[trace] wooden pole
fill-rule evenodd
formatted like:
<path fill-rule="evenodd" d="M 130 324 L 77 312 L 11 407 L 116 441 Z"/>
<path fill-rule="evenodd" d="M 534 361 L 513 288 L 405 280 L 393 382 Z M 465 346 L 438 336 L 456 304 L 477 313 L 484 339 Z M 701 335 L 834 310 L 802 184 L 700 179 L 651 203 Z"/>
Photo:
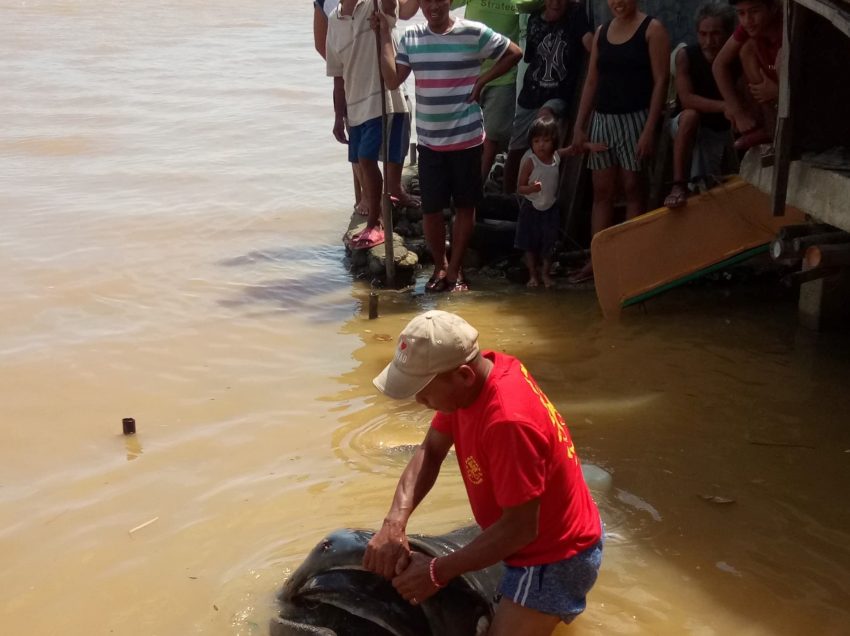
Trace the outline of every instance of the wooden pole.
<path fill-rule="evenodd" d="M 385 251 L 385 262 L 387 287 L 395 287 L 395 267 L 393 237 L 393 231 L 392 208 L 389 193 L 387 173 L 388 151 L 389 142 L 387 132 L 388 118 L 386 104 L 386 88 L 381 69 L 381 59 L 382 51 L 380 29 L 375 32 L 378 70 L 382 100 L 382 141 L 383 163 L 383 187 L 381 201 L 382 217 L 385 239 L 384 243 Z M 379 0 L 374 0 L 374 13 L 380 13 Z"/>

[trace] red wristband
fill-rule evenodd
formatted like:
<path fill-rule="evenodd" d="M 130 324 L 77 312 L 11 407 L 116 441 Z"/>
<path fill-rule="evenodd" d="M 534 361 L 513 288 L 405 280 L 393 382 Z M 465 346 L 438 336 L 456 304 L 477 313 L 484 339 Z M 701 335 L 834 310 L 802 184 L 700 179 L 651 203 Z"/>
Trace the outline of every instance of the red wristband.
<path fill-rule="evenodd" d="M 446 584 L 439 581 L 436 576 L 435 569 L 435 565 L 437 560 L 437 556 L 430 561 L 429 566 L 429 572 L 431 581 L 435 588 L 440 589 L 446 586 Z"/>

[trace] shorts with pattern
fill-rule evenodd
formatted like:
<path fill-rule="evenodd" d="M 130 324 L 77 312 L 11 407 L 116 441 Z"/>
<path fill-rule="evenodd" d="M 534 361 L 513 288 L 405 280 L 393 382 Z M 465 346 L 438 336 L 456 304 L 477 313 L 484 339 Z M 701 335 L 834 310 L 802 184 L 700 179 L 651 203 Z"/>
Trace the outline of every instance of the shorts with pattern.
<path fill-rule="evenodd" d="M 719 131 L 700 125 L 693 148 L 690 174 L 691 178 L 720 178 L 722 171 L 722 162 L 725 149 L 731 142 L 731 133 L 729 129 Z M 675 139 L 678 134 L 681 113 L 670 120 L 671 136 Z"/>
<path fill-rule="evenodd" d="M 544 613 L 557 616 L 565 623 L 571 623 L 586 607 L 586 596 L 596 581 L 601 564 L 604 539 L 600 540 L 597 544 L 567 559 L 549 564 L 520 567 L 506 566 L 506 571 L 499 588 L 500 595 L 522 606 Z"/>
<path fill-rule="evenodd" d="M 630 171 L 639 172 L 643 167 L 643 162 L 637 158 L 637 144 L 646 123 L 649 111 L 645 109 L 637 112 L 618 114 L 594 113 L 590 134 L 590 141 L 594 143 L 604 143 L 609 147 L 606 151 L 591 153 L 588 162 L 588 167 L 592 170 L 600 170 L 617 166 Z"/>

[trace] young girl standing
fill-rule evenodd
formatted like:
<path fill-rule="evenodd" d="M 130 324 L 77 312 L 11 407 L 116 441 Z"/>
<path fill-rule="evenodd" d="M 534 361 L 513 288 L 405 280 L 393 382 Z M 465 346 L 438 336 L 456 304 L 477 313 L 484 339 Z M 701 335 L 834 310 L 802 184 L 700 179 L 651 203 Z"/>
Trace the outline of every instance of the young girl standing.
<path fill-rule="evenodd" d="M 538 287 L 541 282 L 548 288 L 555 284 L 551 276 L 552 255 L 558 235 L 560 223 L 560 208 L 558 201 L 560 158 L 564 156 L 586 151 L 598 152 L 608 149 L 604 144 L 583 143 L 581 147 L 573 146 L 558 149 L 559 127 L 557 121 L 550 117 L 540 117 L 532 123 L 528 135 L 530 147 L 521 160 L 517 192 L 522 195 L 514 247 L 524 250 L 529 274 L 528 287 Z"/>
<path fill-rule="evenodd" d="M 626 197 L 626 218 L 631 219 L 645 211 L 642 177 L 643 162 L 653 153 L 656 133 L 662 112 L 669 75 L 670 46 L 668 33 L 660 22 L 638 10 L 637 0 L 607 0 L 613 19 L 596 30 L 589 65 L 574 129 L 573 143 L 580 145 L 587 139 L 586 125 L 593 110 L 590 141 L 606 143 L 609 149 L 592 157 L 588 164 L 593 173 L 593 199 L 591 228 L 593 235 L 613 224 L 614 197 L 619 183 Z M 588 261 L 587 265 L 571 277 L 572 283 L 592 279 L 592 264 Z"/>

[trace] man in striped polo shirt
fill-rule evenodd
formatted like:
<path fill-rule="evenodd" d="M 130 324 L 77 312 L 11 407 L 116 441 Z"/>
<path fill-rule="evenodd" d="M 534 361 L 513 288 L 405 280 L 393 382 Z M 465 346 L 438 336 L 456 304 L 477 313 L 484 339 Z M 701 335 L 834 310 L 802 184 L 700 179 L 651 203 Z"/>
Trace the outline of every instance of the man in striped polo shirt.
<path fill-rule="evenodd" d="M 512 69 L 521 58 L 522 52 L 516 44 L 483 24 L 455 17 L 450 14 L 451 0 L 420 0 L 419 4 L 427 23 L 408 27 L 402 36 L 396 54 L 391 39 L 389 22 L 380 15 L 381 50 L 381 70 L 388 88 L 393 89 L 402 84 L 412 71 L 415 78 L 416 114 L 424 233 L 434 261 L 434 271 L 426 286 L 426 291 L 463 291 L 469 288 L 461 276 L 462 259 L 473 230 L 475 207 L 482 197 L 481 157 L 484 134 L 482 112 L 478 102 L 483 86 Z M 447 259 L 445 246 L 446 232 L 442 211 L 453 203 L 455 208 L 450 259 Z M 482 72 L 481 61 L 491 58 L 496 63 Z"/>

